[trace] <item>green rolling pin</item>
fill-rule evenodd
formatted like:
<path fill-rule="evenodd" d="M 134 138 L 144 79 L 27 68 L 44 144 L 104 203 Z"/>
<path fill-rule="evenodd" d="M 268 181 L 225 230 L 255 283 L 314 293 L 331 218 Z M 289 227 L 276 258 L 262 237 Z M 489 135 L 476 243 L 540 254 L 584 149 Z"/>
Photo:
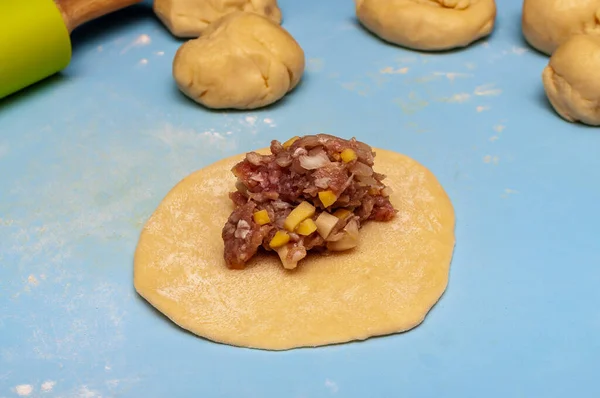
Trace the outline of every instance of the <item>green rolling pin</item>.
<path fill-rule="evenodd" d="M 71 46 L 70 33 L 77 27 L 93 19 L 139 2 L 142 0 L 0 0 L 0 99 L 5 97 L 63 70 L 71 61 Z"/>

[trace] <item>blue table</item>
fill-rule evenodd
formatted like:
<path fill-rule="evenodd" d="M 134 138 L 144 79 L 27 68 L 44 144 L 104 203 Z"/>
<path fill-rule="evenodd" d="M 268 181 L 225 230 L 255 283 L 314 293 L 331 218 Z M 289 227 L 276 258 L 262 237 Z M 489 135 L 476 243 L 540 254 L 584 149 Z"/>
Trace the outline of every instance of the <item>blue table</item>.
<path fill-rule="evenodd" d="M 73 63 L 61 74 L 0 103 L 0 397 L 290 397 L 597 397 L 600 393 L 598 374 L 600 367 L 600 215 L 600 130 L 564 122 L 550 109 L 542 89 L 541 72 L 548 60 L 525 45 L 520 33 L 520 1 L 499 0 L 497 29 L 491 38 L 462 51 L 442 54 L 420 54 L 382 43 L 356 24 L 352 1 L 280 1 L 285 25 L 305 50 L 308 66 L 301 86 L 273 108 L 247 112 L 208 112 L 178 93 L 171 76 L 171 61 L 179 44 L 154 17 L 149 5 L 138 6 L 88 25 L 73 33 Z M 356 137 L 371 144 L 407 154 L 433 170 L 456 205 L 457 241 L 448 290 L 421 326 L 407 333 L 338 346 L 275 353 L 235 348 L 205 341 L 177 328 L 136 295 L 132 282 L 132 256 L 141 227 L 168 190 L 187 174 L 224 157 L 267 145 L 271 139 L 319 132 Z"/>

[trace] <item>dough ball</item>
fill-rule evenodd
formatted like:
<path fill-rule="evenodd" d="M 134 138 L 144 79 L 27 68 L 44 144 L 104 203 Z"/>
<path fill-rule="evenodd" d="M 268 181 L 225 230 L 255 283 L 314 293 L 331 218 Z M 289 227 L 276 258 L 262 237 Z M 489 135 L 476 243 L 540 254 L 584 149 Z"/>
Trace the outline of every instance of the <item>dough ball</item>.
<path fill-rule="evenodd" d="M 305 67 L 305 59 L 303 50 L 289 33 L 280 26 L 266 18 L 257 14 L 241 12 L 234 12 L 211 24 L 202 37 L 189 41 L 181 46 L 177 52 L 173 64 L 173 76 L 180 90 L 195 101 L 209 108 L 222 109 L 226 108 L 243 109 L 254 109 L 274 103 L 290 91 L 299 83 Z"/>
<path fill-rule="evenodd" d="M 364 26 L 378 36 L 386 41 L 406 47 L 419 50 L 446 50 L 459 47 L 464 47 L 481 38 L 490 34 L 494 27 L 496 12 L 495 0 L 355 0 L 357 17 Z"/>
<path fill-rule="evenodd" d="M 600 125 L 600 36 L 575 35 L 557 48 L 550 59 L 548 66 L 544 69 L 542 77 L 546 93 L 553 107 L 562 117 L 571 122 L 580 121 L 589 125 Z"/>
<path fill-rule="evenodd" d="M 549 55 L 561 44 L 574 34 L 600 34 L 600 0 L 525 0 L 523 4 L 522 19 L 522 31 L 529 44 L 538 50 Z"/>
<path fill-rule="evenodd" d="M 277 24 L 281 23 L 282 15 L 276 0 L 154 0 L 154 10 L 156 14 L 163 23 L 171 32 L 174 36 L 185 38 L 197 38 L 205 31 L 209 24 L 217 20 L 223 16 L 236 11 L 253 12 L 267 17 Z"/>

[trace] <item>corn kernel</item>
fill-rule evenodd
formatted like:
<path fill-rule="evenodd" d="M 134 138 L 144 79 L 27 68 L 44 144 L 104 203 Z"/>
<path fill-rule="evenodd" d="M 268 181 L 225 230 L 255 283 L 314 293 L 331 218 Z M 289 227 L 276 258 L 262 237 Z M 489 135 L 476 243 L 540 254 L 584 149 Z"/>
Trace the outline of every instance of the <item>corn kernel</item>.
<path fill-rule="evenodd" d="M 286 218 L 284 222 L 284 228 L 290 232 L 293 232 L 300 223 L 306 219 L 312 217 L 315 213 L 316 208 L 309 203 L 304 201 L 294 209 L 291 212 Z"/>
<path fill-rule="evenodd" d="M 317 226 L 314 221 L 310 218 L 308 218 L 300 223 L 297 228 L 296 231 L 299 235 L 307 236 L 311 234 L 317 230 Z"/>
<path fill-rule="evenodd" d="M 354 150 L 350 148 L 346 148 L 341 152 L 341 156 L 342 160 L 346 163 L 348 163 L 352 161 L 357 159 L 357 156 Z"/>
<path fill-rule="evenodd" d="M 288 243 L 290 239 L 290 236 L 284 231 L 278 230 L 275 234 L 269 243 L 270 247 L 274 249 L 282 246 Z"/>
<path fill-rule="evenodd" d="M 270 223 L 271 221 L 269 217 L 268 212 L 265 210 L 261 210 L 254 213 L 253 216 L 254 221 L 259 225 L 264 225 Z"/>
<path fill-rule="evenodd" d="M 375 196 L 380 194 L 380 190 L 376 188 L 370 188 L 369 190 L 369 194 L 370 194 Z"/>
<path fill-rule="evenodd" d="M 326 208 L 332 205 L 336 202 L 337 198 L 337 196 L 330 190 L 326 190 L 328 191 L 322 191 L 318 193 L 319 198 L 321 201 L 324 207 Z"/>
<path fill-rule="evenodd" d="M 301 137 L 295 136 L 291 138 L 284 143 L 282 145 L 284 149 L 285 149 L 289 148 L 292 144 L 300 138 Z"/>
<path fill-rule="evenodd" d="M 332 214 L 339 219 L 344 220 L 352 213 L 348 210 L 340 208 L 335 212 Z"/>

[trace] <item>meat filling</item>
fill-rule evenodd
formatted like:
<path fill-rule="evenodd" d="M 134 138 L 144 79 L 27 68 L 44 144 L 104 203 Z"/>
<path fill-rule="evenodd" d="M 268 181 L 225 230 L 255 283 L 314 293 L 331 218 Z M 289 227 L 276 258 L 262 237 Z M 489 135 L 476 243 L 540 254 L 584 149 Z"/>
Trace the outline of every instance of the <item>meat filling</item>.
<path fill-rule="evenodd" d="M 237 179 L 235 192 L 229 194 L 235 208 L 221 232 L 225 247 L 224 255 L 228 268 L 242 269 L 261 247 L 265 250 L 277 252 L 284 267 L 291 270 L 306 256 L 308 251 L 346 251 L 358 246 L 359 230 L 367 220 L 390 221 L 397 212 L 388 199 L 392 190 L 383 183 L 385 176 L 373 171 L 375 154 L 369 146 L 353 138 L 349 140 L 323 134 L 292 138 L 283 144 L 275 140 L 271 143 L 269 156 L 253 152 L 247 153 L 245 159 L 234 166 L 232 170 Z"/>

